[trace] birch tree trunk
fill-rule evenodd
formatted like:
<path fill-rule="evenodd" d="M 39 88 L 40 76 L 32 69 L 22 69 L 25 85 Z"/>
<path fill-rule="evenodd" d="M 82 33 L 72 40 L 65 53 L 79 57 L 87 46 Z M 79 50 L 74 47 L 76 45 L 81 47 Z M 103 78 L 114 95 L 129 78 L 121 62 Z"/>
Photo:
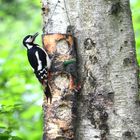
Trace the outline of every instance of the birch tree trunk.
<path fill-rule="evenodd" d="M 140 140 L 140 108 L 137 102 L 138 88 L 138 75 L 136 58 L 135 53 L 135 44 L 134 37 L 129 0 L 120 0 L 116 1 L 108 0 L 97 0 L 93 1 L 85 0 L 67 0 L 66 3 L 68 8 L 68 12 L 71 19 L 72 24 L 76 27 L 75 31 L 75 35 L 78 40 L 78 50 L 79 62 L 78 69 L 80 76 L 82 87 L 81 92 L 78 96 L 77 115 L 75 138 L 75 140 Z M 44 26 L 43 24 L 44 33 L 50 32 L 55 33 L 65 33 L 68 24 L 68 21 L 64 7 L 64 3 L 63 0 L 60 0 L 57 7 L 53 17 L 52 16 L 52 21 L 48 28 L 49 29 L 47 32 L 46 25 L 47 21 L 54 9 L 57 0 L 42 0 L 43 20 Z M 46 122 L 44 122 L 44 127 L 45 126 Z"/>

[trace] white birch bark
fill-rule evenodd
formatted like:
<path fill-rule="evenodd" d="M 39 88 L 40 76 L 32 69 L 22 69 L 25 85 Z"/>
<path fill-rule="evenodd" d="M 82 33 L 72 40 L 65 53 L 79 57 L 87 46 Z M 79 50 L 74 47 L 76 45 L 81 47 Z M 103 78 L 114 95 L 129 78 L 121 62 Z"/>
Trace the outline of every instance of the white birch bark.
<path fill-rule="evenodd" d="M 138 75 L 136 58 L 135 53 L 135 48 L 134 37 L 129 0 L 113 0 L 115 1 L 109 0 L 67 0 L 66 3 L 67 3 L 68 11 L 72 24 L 76 27 L 75 31 L 75 35 L 78 40 L 79 69 L 79 72 L 81 77 L 82 89 L 78 99 L 78 112 L 77 117 L 75 139 L 79 140 L 140 140 L 140 108 L 137 102 L 138 88 Z M 58 33 L 65 33 L 67 25 L 69 25 L 67 17 L 64 9 L 64 5 L 63 0 L 60 1 L 52 19 L 52 24 L 48 26 L 49 32 Z M 43 13 L 44 33 L 47 31 L 46 27 L 46 23 L 53 10 L 57 0 L 42 0 L 43 6 L 48 8 L 50 10 L 43 10 L 47 13 Z M 87 42 L 91 39 L 91 42 Z M 87 38 L 91 38 L 89 39 L 86 41 Z"/>

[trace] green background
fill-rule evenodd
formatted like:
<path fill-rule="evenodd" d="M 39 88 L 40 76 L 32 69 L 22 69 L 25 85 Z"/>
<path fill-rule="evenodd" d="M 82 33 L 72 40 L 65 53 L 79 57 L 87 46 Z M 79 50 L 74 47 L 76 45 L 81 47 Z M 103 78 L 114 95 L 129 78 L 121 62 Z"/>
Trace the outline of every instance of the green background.
<path fill-rule="evenodd" d="M 32 70 L 27 60 L 26 51 L 22 44 L 23 37 L 31 33 L 40 32 L 38 33 L 42 34 L 42 28 L 41 5 L 40 0 L 0 0 L 0 140 L 37 140 L 41 139 L 42 135 L 43 127 L 43 121 L 42 106 L 43 94 L 39 83 L 33 74 Z M 131 4 L 136 41 L 136 45 L 137 59 L 140 65 L 140 38 L 138 38 L 140 31 L 140 2 L 137 0 L 131 0 Z M 41 44 L 41 36 L 37 38 L 38 44 Z"/>

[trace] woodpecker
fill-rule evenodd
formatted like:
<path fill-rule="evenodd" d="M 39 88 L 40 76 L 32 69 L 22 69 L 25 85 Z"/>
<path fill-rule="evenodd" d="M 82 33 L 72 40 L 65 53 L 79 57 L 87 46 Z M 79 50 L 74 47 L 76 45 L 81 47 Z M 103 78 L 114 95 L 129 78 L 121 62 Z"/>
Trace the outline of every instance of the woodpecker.
<path fill-rule="evenodd" d="M 39 45 L 34 43 L 34 42 L 36 38 L 36 37 L 40 34 L 36 33 L 33 35 L 27 35 L 23 40 L 23 44 L 26 48 L 27 50 L 27 54 L 28 60 L 30 64 L 33 69 L 36 76 L 39 81 L 43 86 L 45 95 L 47 99 L 47 102 L 50 97 L 50 103 L 52 99 L 52 97 L 51 91 L 48 81 L 48 73 L 50 69 L 51 65 L 51 61 L 52 61 L 49 57 L 47 53 L 44 49 L 39 47 Z"/>

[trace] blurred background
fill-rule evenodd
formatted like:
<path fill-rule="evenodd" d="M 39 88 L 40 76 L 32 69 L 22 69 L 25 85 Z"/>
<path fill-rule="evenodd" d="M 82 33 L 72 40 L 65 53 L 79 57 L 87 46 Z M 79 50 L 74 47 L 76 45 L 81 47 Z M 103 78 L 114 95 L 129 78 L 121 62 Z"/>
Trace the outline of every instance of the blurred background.
<path fill-rule="evenodd" d="M 42 34 L 42 28 L 41 5 L 40 0 L 0 0 L 0 140 L 37 140 L 41 139 L 42 135 L 43 127 L 43 122 L 42 105 L 43 95 L 40 84 L 36 79 L 34 75 L 30 66 L 29 66 L 26 54 L 26 50 L 22 44 L 23 37 L 31 33 L 40 32 L 38 33 Z M 131 5 L 133 20 L 134 30 L 135 28 L 136 45 L 137 59 L 140 65 L 140 37 L 138 38 L 139 33 L 140 35 L 140 2 L 137 0 L 131 0 Z M 40 35 L 37 39 L 38 44 L 41 44 L 41 37 Z"/>

